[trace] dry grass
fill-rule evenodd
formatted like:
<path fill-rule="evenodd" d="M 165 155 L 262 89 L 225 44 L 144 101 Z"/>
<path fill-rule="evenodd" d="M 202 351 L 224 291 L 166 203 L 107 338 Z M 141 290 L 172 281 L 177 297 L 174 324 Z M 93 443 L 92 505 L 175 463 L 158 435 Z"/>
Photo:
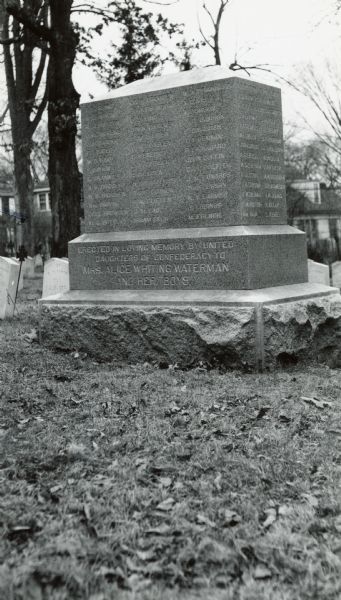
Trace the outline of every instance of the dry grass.
<path fill-rule="evenodd" d="M 20 315 L 11 322 L 0 322 L 0 439 L 1 443 L 0 472 L 0 520 L 3 532 L 0 553 L 0 597 L 9 600 L 59 600 L 80 599 L 103 600 L 190 600 L 195 599 L 230 600 L 333 600 L 340 597 L 341 537 L 340 483 L 341 457 L 341 372 L 323 367 L 296 368 L 276 373 L 260 375 L 235 372 L 160 370 L 154 367 L 99 364 L 84 356 L 58 354 L 45 350 L 25 336 L 36 324 L 37 313 L 34 298 L 38 295 L 40 281 L 36 280 L 21 298 Z M 303 395 L 330 402 L 321 409 L 301 399 Z"/>

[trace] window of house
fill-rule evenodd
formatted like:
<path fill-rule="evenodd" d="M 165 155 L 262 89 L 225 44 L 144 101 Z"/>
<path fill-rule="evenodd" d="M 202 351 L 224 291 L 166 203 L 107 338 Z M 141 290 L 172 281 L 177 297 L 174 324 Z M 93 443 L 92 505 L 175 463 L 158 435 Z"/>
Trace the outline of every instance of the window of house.
<path fill-rule="evenodd" d="M 40 193 L 39 196 L 39 209 L 43 211 L 43 210 L 47 210 L 46 195 L 45 193 Z"/>

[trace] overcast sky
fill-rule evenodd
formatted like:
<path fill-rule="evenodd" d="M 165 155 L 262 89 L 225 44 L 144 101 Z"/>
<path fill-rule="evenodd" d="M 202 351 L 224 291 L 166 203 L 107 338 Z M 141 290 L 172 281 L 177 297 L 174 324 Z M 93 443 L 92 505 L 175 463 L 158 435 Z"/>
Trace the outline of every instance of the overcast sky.
<path fill-rule="evenodd" d="M 298 76 L 299 69 L 304 69 L 304 65 L 309 61 L 315 64 L 318 71 L 323 73 L 324 60 L 328 60 L 336 65 L 341 59 L 341 22 L 335 15 L 336 0 L 231 0 L 222 19 L 220 44 L 223 63 L 227 65 L 233 61 L 236 53 L 239 62 L 244 65 L 268 64 L 273 71 L 290 80 Z M 202 9 L 202 0 L 181 0 L 170 6 L 160 7 L 145 3 L 141 0 L 141 5 L 152 10 L 159 10 L 174 21 L 185 23 L 186 39 L 198 38 L 198 18 L 205 32 L 209 32 L 210 28 L 209 18 Z M 305 99 L 282 84 L 284 121 L 298 123 L 302 129 L 306 127 L 299 115 L 303 113 L 313 124 L 323 126 L 316 113 Z M 93 95 L 102 95 L 105 89 L 88 70 L 77 68 L 75 74 L 76 86 L 86 101 L 89 92 Z M 204 48 L 193 57 L 198 67 L 213 63 L 213 52 L 208 48 Z M 252 79 L 279 86 L 273 76 L 257 71 L 252 71 Z M 112 31 L 101 40 L 99 47 L 103 52 L 109 45 L 110 37 L 116 34 Z M 221 0 L 206 0 L 207 5 L 214 15 Z M 102 5 L 102 0 L 98 0 L 98 4 Z"/>
<path fill-rule="evenodd" d="M 335 15 L 336 0 L 231 0 L 222 19 L 220 44 L 223 63 L 228 65 L 233 61 L 236 53 L 239 62 L 244 65 L 262 64 L 267 63 L 273 71 L 288 79 L 299 78 L 298 72 L 310 60 L 323 78 L 325 60 L 329 60 L 335 70 L 339 69 L 341 82 L 341 18 Z M 140 4 L 150 10 L 160 11 L 172 20 L 185 23 L 185 35 L 187 39 L 195 38 L 200 39 L 198 31 L 198 17 L 205 32 L 209 32 L 210 22 L 202 7 L 202 0 L 181 0 L 170 6 L 161 7 L 139 0 Z M 305 137 L 310 135 L 303 132 L 308 129 L 299 114 L 304 114 L 315 128 L 323 128 L 324 124 L 309 102 L 282 83 L 284 121 L 299 124 Z M 82 96 L 82 100 L 87 100 L 90 94 L 94 97 L 105 94 L 106 88 L 98 82 L 91 70 L 77 65 L 74 71 L 74 79 L 76 87 Z M 204 48 L 192 56 L 196 65 L 203 66 L 213 63 L 213 52 L 208 48 Z M 101 53 L 106 53 L 110 45 L 110 41 L 118 42 L 116 28 L 106 32 L 102 39 L 96 42 Z M 257 71 L 252 71 L 252 79 L 271 84 L 280 85 L 273 76 Z M 4 76 L 3 64 L 0 64 L 0 109 L 5 101 Z M 206 0 L 208 6 L 215 15 L 221 0 Z M 94 23 L 94 16 L 84 18 L 84 23 Z M 106 0 L 95 0 L 98 6 L 106 5 Z M 166 2 L 171 0 L 159 0 L 159 2 Z M 175 70 L 174 66 L 167 68 Z"/>

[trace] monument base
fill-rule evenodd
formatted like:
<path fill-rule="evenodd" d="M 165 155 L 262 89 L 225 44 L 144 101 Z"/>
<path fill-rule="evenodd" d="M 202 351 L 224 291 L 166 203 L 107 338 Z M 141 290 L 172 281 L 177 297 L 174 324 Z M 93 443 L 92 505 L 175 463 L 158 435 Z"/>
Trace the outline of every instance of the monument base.
<path fill-rule="evenodd" d="M 40 342 L 51 348 L 66 351 L 81 351 L 98 360 L 125 363 L 149 362 L 155 364 L 176 365 L 180 368 L 196 367 L 202 364 L 212 367 L 224 366 L 230 368 L 263 369 L 285 364 L 294 364 L 300 360 L 337 361 L 341 348 L 341 297 L 338 289 L 318 284 L 305 283 L 256 290 L 172 291 L 89 291 L 75 290 L 40 300 Z"/>

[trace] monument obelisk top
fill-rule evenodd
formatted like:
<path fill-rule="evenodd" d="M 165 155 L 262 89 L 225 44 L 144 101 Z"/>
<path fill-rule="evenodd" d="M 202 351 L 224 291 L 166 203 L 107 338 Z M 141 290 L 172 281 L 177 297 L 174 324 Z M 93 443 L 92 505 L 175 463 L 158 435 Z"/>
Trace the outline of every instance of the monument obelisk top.
<path fill-rule="evenodd" d="M 283 225 L 287 222 L 285 193 L 281 98 L 279 89 L 234 77 L 228 77 L 225 68 L 218 67 L 139 81 L 120 88 L 100 101 L 82 104 L 82 128 L 84 167 L 85 233 L 192 227 L 210 227 L 238 225 Z"/>
<path fill-rule="evenodd" d="M 89 100 L 83 101 L 81 105 L 95 102 L 134 95 L 149 93 L 185 86 L 194 85 L 228 79 L 240 81 L 244 79 L 231 75 L 231 71 L 227 67 L 219 66 L 210 66 L 201 68 L 148 78 L 138 80 L 131 83 L 115 89 L 108 93 Z M 274 86 L 269 86 L 265 84 L 256 83 L 256 85 L 261 85 L 273 89 L 277 89 L 280 94 L 280 89 Z"/>

